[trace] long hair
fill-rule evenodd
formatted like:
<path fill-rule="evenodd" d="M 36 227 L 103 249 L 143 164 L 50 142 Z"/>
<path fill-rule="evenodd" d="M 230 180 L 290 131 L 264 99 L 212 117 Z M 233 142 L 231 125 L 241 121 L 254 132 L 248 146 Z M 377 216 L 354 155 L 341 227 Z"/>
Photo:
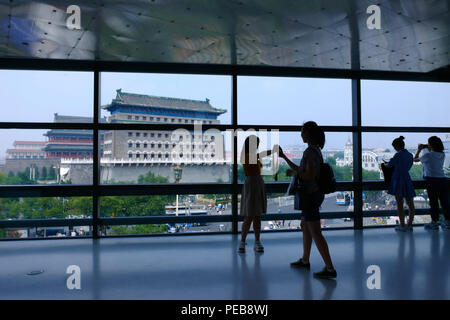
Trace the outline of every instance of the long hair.
<path fill-rule="evenodd" d="M 251 135 L 246 138 L 246 139 L 242 148 L 240 160 L 241 164 L 256 164 L 257 162 L 256 156 L 258 147 L 259 145 L 259 138 L 255 135 Z M 246 163 L 245 158 L 245 154 L 249 154 L 249 163 Z"/>
<path fill-rule="evenodd" d="M 401 136 L 393 140 L 392 145 L 394 148 L 399 149 L 404 149 L 405 147 L 404 136 Z"/>
<path fill-rule="evenodd" d="M 428 143 L 435 152 L 442 152 L 444 151 L 444 147 L 442 141 L 439 137 L 435 136 L 433 136 L 428 139 Z"/>
<path fill-rule="evenodd" d="M 304 129 L 307 133 L 308 132 L 309 139 L 310 144 L 314 145 L 318 145 L 322 150 L 325 144 L 325 134 L 322 128 L 318 126 L 316 122 L 312 121 L 307 122 L 303 124 L 303 131 Z"/>

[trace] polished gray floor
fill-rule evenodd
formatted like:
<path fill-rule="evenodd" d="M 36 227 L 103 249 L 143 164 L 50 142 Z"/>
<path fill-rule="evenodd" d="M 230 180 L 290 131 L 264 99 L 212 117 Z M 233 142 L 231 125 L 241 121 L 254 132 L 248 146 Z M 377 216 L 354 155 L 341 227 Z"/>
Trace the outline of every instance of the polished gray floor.
<path fill-rule="evenodd" d="M 413 233 L 398 233 L 393 228 L 358 231 L 348 230 L 324 231 L 338 274 L 336 281 L 313 279 L 312 272 L 321 269 L 324 264 L 314 246 L 311 258 L 312 270 L 308 271 L 291 268 L 288 263 L 297 259 L 300 252 L 301 232 L 262 234 L 266 252 L 260 255 L 249 249 L 244 256 L 236 253 L 238 238 L 232 235 L 218 235 L 114 239 L 41 240 L 32 241 L 0 242 L 0 299 L 450 299 L 450 231 L 427 231 L 417 226 Z M 66 286 L 67 277 L 66 268 L 70 265 L 78 265 L 81 270 L 81 290 L 69 290 Z M 366 272 L 369 265 L 379 265 L 381 273 L 381 289 L 368 289 L 367 280 L 370 275 Z M 40 275 L 26 275 L 33 270 L 45 270 Z M 252 249 L 254 235 L 249 235 L 248 248 Z"/>

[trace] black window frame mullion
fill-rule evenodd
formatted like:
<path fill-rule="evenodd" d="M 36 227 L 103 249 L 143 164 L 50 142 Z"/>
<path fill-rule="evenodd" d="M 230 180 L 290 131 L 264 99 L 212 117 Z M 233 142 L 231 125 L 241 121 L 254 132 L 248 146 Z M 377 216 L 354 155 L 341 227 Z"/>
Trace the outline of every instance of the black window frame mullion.
<path fill-rule="evenodd" d="M 99 239 L 99 228 L 100 220 L 99 222 L 100 210 L 99 185 L 100 183 L 100 169 L 99 126 L 99 113 L 101 94 L 100 96 L 101 84 L 100 80 L 101 75 L 99 71 L 95 69 L 94 74 L 94 95 L 93 126 L 94 124 L 93 133 L 93 194 L 92 198 L 93 204 L 93 211 L 92 220 L 93 218 L 92 235 L 93 239 Z"/>
<path fill-rule="evenodd" d="M 238 234 L 238 192 L 239 194 L 238 185 L 238 181 L 237 146 L 237 136 L 238 120 L 237 91 L 237 74 L 233 72 L 231 81 L 232 81 L 232 131 L 232 156 L 233 160 L 232 165 L 232 234 Z"/>
<path fill-rule="evenodd" d="M 363 229 L 363 217 L 362 180 L 362 144 L 361 137 L 362 139 L 361 116 L 361 78 L 354 78 L 352 81 L 352 124 L 356 129 L 353 133 L 353 181 L 355 188 L 353 200 L 354 216 L 354 229 Z"/>

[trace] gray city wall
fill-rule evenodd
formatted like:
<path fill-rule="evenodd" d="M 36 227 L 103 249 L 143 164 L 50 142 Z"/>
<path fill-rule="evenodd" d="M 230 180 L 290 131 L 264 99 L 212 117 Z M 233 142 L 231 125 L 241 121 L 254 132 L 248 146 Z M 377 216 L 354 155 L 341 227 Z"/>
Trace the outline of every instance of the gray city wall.
<path fill-rule="evenodd" d="M 104 182 L 114 179 L 116 182 L 121 181 L 133 181 L 137 182 L 140 175 L 146 175 L 150 170 L 155 176 L 159 175 L 168 178 L 170 182 L 175 182 L 174 177 L 173 166 L 163 165 L 150 165 L 145 166 L 141 165 L 138 166 L 132 165 L 101 166 L 101 181 Z M 230 170 L 231 166 L 218 164 L 211 165 L 191 165 L 183 166 L 182 177 L 180 183 L 193 183 L 216 182 L 220 179 L 224 182 L 230 182 Z M 92 184 L 92 164 L 70 164 L 70 169 L 67 175 L 62 180 L 71 180 L 72 184 Z"/>
<path fill-rule="evenodd" d="M 51 166 L 57 166 L 59 163 L 59 159 L 6 159 L 4 167 L 0 167 L 0 172 L 3 172 L 7 174 L 11 171 L 15 174 L 17 174 L 17 172 L 21 172 L 25 171 L 26 167 L 30 167 L 35 164 L 37 168 L 38 167 L 40 175 L 42 172 L 42 167 L 46 167 L 48 173 Z"/>

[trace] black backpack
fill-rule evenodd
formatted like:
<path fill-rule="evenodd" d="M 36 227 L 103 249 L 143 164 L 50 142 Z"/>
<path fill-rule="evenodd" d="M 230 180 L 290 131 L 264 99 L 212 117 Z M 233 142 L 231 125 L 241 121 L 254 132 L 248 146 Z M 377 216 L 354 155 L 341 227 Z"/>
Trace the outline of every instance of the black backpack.
<path fill-rule="evenodd" d="M 327 194 L 332 193 L 336 191 L 336 181 L 334 175 L 334 173 L 331 167 L 328 163 L 322 162 L 322 163 L 320 167 L 320 173 L 318 181 L 319 188 L 322 193 Z"/>
<path fill-rule="evenodd" d="M 314 149 L 319 152 L 322 159 L 322 162 L 320 166 L 320 171 L 318 181 L 319 188 L 320 192 L 324 194 L 328 194 L 332 193 L 336 191 L 336 181 L 334 176 L 334 172 L 329 164 L 324 162 L 323 159 L 320 149 Z"/>

